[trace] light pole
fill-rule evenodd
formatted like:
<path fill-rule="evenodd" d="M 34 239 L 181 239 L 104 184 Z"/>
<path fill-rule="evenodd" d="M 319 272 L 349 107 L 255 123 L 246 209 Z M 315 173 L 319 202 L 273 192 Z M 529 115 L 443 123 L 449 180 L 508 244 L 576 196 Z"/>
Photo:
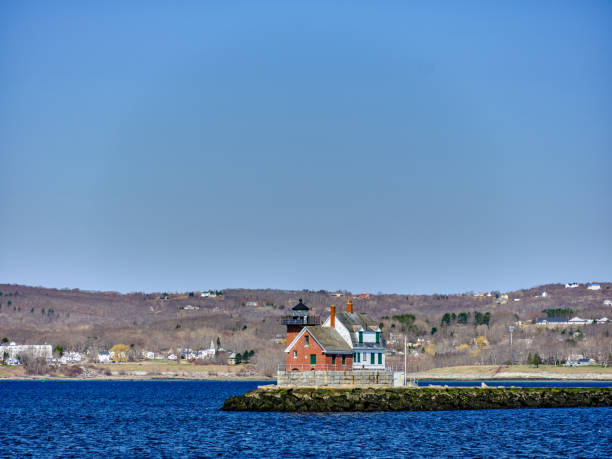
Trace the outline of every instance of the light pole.
<path fill-rule="evenodd" d="M 406 366 L 407 360 L 407 338 L 405 334 L 404 339 L 404 387 L 405 387 L 407 382 L 406 379 L 406 370 L 407 364 Z"/>
<path fill-rule="evenodd" d="M 510 335 L 510 346 L 511 360 L 510 358 L 511 365 L 513 364 L 513 360 L 512 343 L 512 335 L 514 330 L 514 326 L 509 326 L 508 328 Z"/>

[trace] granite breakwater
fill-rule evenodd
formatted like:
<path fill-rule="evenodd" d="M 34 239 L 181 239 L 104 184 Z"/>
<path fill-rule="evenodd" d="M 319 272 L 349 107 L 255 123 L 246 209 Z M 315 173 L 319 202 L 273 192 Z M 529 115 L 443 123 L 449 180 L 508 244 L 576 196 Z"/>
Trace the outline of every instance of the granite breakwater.
<path fill-rule="evenodd" d="M 466 410 L 483 409 L 542 408 L 587 407 L 612 407 L 612 388 L 509 388 L 505 387 L 461 388 L 434 387 L 420 388 L 277 388 L 262 387 L 245 394 L 228 398 L 221 409 L 227 411 L 271 411 L 294 412 L 336 412 L 411 411 Z"/>

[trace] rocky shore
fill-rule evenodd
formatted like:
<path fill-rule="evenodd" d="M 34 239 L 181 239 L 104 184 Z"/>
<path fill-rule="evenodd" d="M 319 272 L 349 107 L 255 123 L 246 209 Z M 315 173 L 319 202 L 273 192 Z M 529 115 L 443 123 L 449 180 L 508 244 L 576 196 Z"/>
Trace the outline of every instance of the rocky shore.
<path fill-rule="evenodd" d="M 261 387 L 244 395 L 230 397 L 225 402 L 221 410 L 230 411 L 274 411 L 297 412 L 417 411 L 528 408 L 593 407 L 605 407 L 612 406 L 612 388 L 448 388 L 444 387 L 371 389 L 367 388 L 340 389 L 302 388 L 284 389 L 272 387 Z"/>

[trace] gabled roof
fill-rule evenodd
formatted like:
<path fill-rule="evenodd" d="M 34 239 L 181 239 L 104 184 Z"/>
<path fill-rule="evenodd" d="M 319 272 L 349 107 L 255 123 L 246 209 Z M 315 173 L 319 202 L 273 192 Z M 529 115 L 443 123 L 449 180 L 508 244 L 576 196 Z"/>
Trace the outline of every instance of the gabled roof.
<path fill-rule="evenodd" d="M 355 313 L 341 312 L 336 314 L 336 320 L 338 320 L 350 331 L 358 331 L 362 328 L 366 331 L 376 331 L 378 328 L 378 323 L 367 315 L 362 313 Z"/>
<path fill-rule="evenodd" d="M 308 327 L 304 327 L 301 331 L 285 349 L 285 353 L 290 352 L 293 347 L 307 331 L 319 345 L 325 353 L 348 354 L 352 353 L 352 350 L 350 346 L 334 328 L 318 326 L 310 326 Z"/>
<path fill-rule="evenodd" d="M 380 331 L 378 323 L 366 314 L 360 313 L 352 313 L 342 312 L 336 314 L 336 320 L 338 321 L 349 331 L 353 347 L 361 349 L 385 349 L 386 345 L 382 333 L 380 334 L 380 343 L 359 343 L 357 334 L 356 333 L 363 329 L 365 331 L 371 332 Z"/>

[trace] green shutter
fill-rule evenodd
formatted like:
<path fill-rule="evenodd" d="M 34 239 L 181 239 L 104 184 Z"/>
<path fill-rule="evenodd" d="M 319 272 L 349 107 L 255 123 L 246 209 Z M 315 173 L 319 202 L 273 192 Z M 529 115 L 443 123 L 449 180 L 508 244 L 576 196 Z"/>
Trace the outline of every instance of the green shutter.
<path fill-rule="evenodd" d="M 310 357 L 310 364 L 312 365 L 316 365 L 316 354 L 311 354 Z"/>
<path fill-rule="evenodd" d="M 361 331 L 359 331 L 359 343 L 363 343 L 363 332 Z"/>
<path fill-rule="evenodd" d="M 342 356 L 342 365 L 345 365 L 346 363 L 346 356 Z"/>
<path fill-rule="evenodd" d="M 379 353 L 378 356 L 378 364 L 382 364 L 382 353 Z"/>
<path fill-rule="evenodd" d="M 336 356 L 332 356 L 332 365 L 335 365 L 336 363 Z"/>
<path fill-rule="evenodd" d="M 380 343 L 380 332 L 376 332 L 376 342 L 377 344 Z"/>
<path fill-rule="evenodd" d="M 370 355 L 370 362 L 371 364 L 375 364 L 375 355 L 376 354 L 372 353 Z"/>

